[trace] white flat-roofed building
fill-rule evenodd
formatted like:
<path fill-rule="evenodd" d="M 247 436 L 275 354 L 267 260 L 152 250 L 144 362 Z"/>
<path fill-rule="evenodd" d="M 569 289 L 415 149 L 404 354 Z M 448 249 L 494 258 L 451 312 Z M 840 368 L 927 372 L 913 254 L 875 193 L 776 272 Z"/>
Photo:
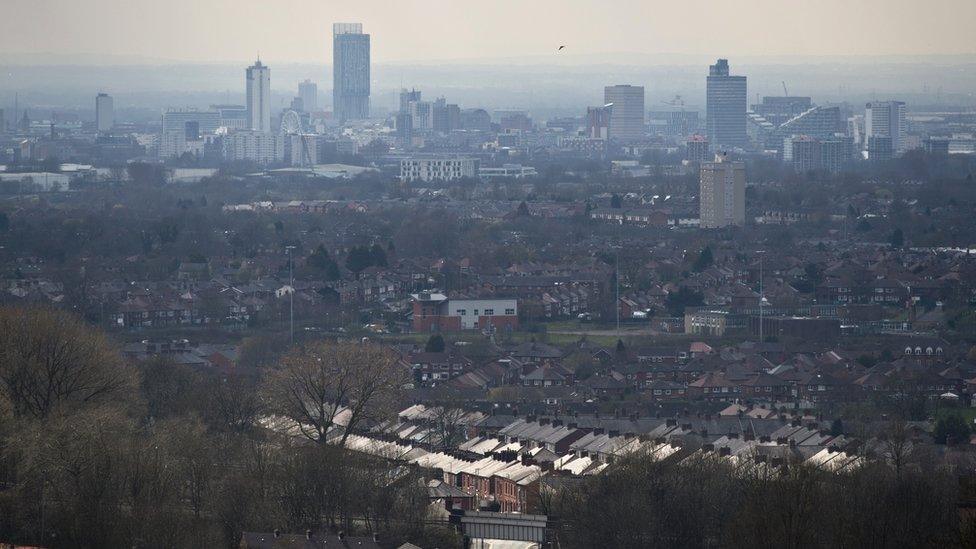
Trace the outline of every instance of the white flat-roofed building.
<path fill-rule="evenodd" d="M 489 180 L 499 178 L 509 178 L 520 179 L 520 178 L 537 176 L 539 172 L 533 167 L 523 166 L 519 164 L 505 164 L 500 167 L 483 167 L 479 168 L 478 173 L 479 177 L 484 180 Z"/>
<path fill-rule="evenodd" d="M 517 299 L 450 299 L 447 305 L 448 315 L 461 318 L 461 329 L 485 328 L 484 323 L 497 316 L 517 316 Z"/>
<path fill-rule="evenodd" d="M 400 179 L 407 182 L 414 181 L 450 181 L 465 178 L 474 178 L 478 173 L 478 159 L 461 157 L 452 158 L 442 157 L 440 158 L 411 158 L 401 160 L 400 171 Z"/>
<path fill-rule="evenodd" d="M 284 159 L 284 136 L 260 131 L 240 131 L 226 135 L 223 139 L 223 153 L 225 160 L 248 160 L 263 164 L 281 163 Z"/>

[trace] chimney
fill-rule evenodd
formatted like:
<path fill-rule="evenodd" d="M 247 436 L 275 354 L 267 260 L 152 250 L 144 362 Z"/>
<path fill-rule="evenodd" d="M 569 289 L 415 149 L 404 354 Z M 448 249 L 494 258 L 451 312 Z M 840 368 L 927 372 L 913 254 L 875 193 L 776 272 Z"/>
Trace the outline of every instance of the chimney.
<path fill-rule="evenodd" d="M 792 419 L 791 425 L 794 427 L 799 427 L 803 424 L 802 423 L 800 419 L 794 419 L 793 421 Z"/>
<path fill-rule="evenodd" d="M 534 414 L 530 414 L 526 416 L 525 421 L 528 423 L 532 423 L 536 421 L 536 417 Z"/>
<path fill-rule="evenodd" d="M 808 428 L 811 430 L 818 430 L 819 426 L 820 425 L 816 422 L 812 422 L 808 423 Z"/>
<path fill-rule="evenodd" d="M 755 440 L 755 436 L 754 433 L 750 432 L 745 432 L 747 433 L 743 433 L 743 440 L 746 441 L 751 441 Z"/>
<path fill-rule="evenodd" d="M 551 421 L 547 418 L 539 418 L 538 423 L 543 426 L 546 425 L 548 425 L 550 422 Z"/>
<path fill-rule="evenodd" d="M 767 435 L 763 435 L 759 437 L 759 442 L 763 443 L 767 443 L 771 442 L 771 437 Z"/>
<path fill-rule="evenodd" d="M 790 448 L 796 448 L 796 440 L 792 438 L 789 439 L 789 444 Z"/>
<path fill-rule="evenodd" d="M 612 438 L 621 436 L 620 435 L 620 431 L 618 430 L 612 430 L 608 431 L 608 436 Z"/>
<path fill-rule="evenodd" d="M 339 531 L 337 535 L 338 539 L 341 541 L 345 539 L 345 532 L 343 531 Z"/>
<path fill-rule="evenodd" d="M 684 423 L 686 424 L 682 424 L 681 429 L 685 431 L 692 431 L 692 425 L 689 423 Z"/>
<path fill-rule="evenodd" d="M 633 432 L 625 432 L 623 436 L 627 439 L 632 439 L 636 437 L 636 434 Z"/>
<path fill-rule="evenodd" d="M 714 444 L 710 443 L 706 444 L 703 444 L 702 447 L 703 452 L 713 452 L 714 450 Z"/>
<path fill-rule="evenodd" d="M 378 533 L 373 533 L 372 538 L 374 543 L 378 543 L 380 539 L 380 537 Z"/>
<path fill-rule="evenodd" d="M 666 426 L 672 427 L 676 427 L 677 426 L 677 422 L 676 419 L 667 419 L 666 422 Z"/>
<path fill-rule="evenodd" d="M 723 457 L 726 456 L 730 456 L 731 452 L 731 451 L 730 447 L 726 446 L 719 448 L 719 456 Z"/>
<path fill-rule="evenodd" d="M 276 539 L 280 537 L 280 529 L 275 528 L 273 532 L 273 537 Z"/>
<path fill-rule="evenodd" d="M 313 537 L 313 533 L 311 529 L 307 529 L 306 532 L 306 538 L 307 540 L 311 540 Z"/>
<path fill-rule="evenodd" d="M 600 427 L 593 429 L 593 434 L 596 435 L 603 435 L 605 431 L 604 432 L 604 428 Z"/>
<path fill-rule="evenodd" d="M 571 422 L 567 424 L 567 428 L 572 429 L 577 429 L 578 427 L 578 423 L 574 422 Z"/>
<path fill-rule="evenodd" d="M 786 437 L 778 437 L 776 441 L 776 444 L 780 445 L 784 445 L 788 442 L 787 441 Z"/>

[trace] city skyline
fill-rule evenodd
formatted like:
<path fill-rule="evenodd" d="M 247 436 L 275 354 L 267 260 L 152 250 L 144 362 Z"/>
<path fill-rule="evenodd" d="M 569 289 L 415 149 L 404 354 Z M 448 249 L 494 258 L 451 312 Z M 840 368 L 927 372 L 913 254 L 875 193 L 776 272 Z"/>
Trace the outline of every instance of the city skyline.
<path fill-rule="evenodd" d="M 923 5 L 905 1 L 866 0 L 851 6 L 838 0 L 788 6 L 766 0 L 748 0 L 736 4 L 737 10 L 696 8 L 625 0 L 608 11 L 592 0 L 544 1 L 525 6 L 505 0 L 489 9 L 470 4 L 439 1 L 424 3 L 425 10 L 414 9 L 416 2 L 364 2 L 352 7 L 334 2 L 296 1 L 290 10 L 256 3 L 211 2 L 204 4 L 178 0 L 164 4 L 144 0 L 118 5 L 102 0 L 80 3 L 57 0 L 12 0 L 6 8 L 19 16 L 0 19 L 0 53 L 18 52 L 102 55 L 116 53 L 117 40 L 128 41 L 126 56 L 185 62 L 244 61 L 259 52 L 270 62 L 320 62 L 328 59 L 328 25 L 302 26 L 301 21 L 361 21 L 374 35 L 384 37 L 374 45 L 373 60 L 379 63 L 427 60 L 495 58 L 550 55 L 557 61 L 556 46 L 567 43 L 563 57 L 606 55 L 611 53 L 745 56 L 774 54 L 803 56 L 976 54 L 966 26 L 976 15 L 976 4 L 957 0 L 943 0 Z M 691 19 L 710 28 L 708 42 L 687 40 L 688 25 L 673 23 Z M 236 21 L 215 33 L 209 26 L 214 17 Z M 174 26 L 182 26 L 180 42 L 164 39 Z M 869 25 L 880 9 L 885 12 L 885 25 Z M 30 31 L 42 23 L 50 32 L 39 34 Z M 498 41 L 498 29 L 506 29 L 506 40 Z M 163 24 L 140 25 L 149 19 Z M 451 21 L 451 25 L 435 25 L 439 20 Z"/>

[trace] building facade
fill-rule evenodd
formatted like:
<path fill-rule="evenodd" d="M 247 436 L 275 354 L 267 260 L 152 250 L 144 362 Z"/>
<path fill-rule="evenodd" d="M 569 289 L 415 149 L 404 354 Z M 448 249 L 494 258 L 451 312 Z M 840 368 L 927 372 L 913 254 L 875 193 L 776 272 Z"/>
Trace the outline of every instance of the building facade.
<path fill-rule="evenodd" d="M 748 141 L 746 129 L 747 113 L 747 82 L 745 76 L 733 76 L 729 74 L 729 67 L 727 59 L 719 59 L 716 64 L 710 66 L 706 84 L 706 120 L 707 136 L 716 148 L 725 148 L 744 147 Z"/>
<path fill-rule="evenodd" d="M 898 101 L 867 102 L 865 109 L 865 138 L 869 144 L 873 138 L 890 138 L 891 155 L 902 154 L 906 148 L 906 130 L 905 103 Z"/>
<path fill-rule="evenodd" d="M 316 83 L 308 79 L 298 84 L 298 97 L 302 103 L 303 110 L 310 113 L 318 111 L 318 91 Z"/>
<path fill-rule="evenodd" d="M 415 332 L 426 332 L 472 330 L 513 330 L 518 328 L 518 299 L 493 298 L 489 299 L 448 299 L 444 294 L 434 293 L 411 294 L 412 310 L 412 326 Z"/>
<path fill-rule="evenodd" d="M 370 34 L 362 34 L 362 23 L 334 23 L 333 28 L 333 109 L 335 118 L 341 122 L 365 119 L 369 117 L 370 107 Z"/>
<path fill-rule="evenodd" d="M 400 171 L 400 179 L 405 182 L 416 181 L 449 181 L 464 178 L 472 178 L 478 175 L 478 159 L 462 157 L 452 158 L 445 157 L 443 158 L 410 158 L 401 160 Z"/>
<path fill-rule="evenodd" d="M 223 139 L 223 153 L 224 159 L 229 161 L 240 160 L 247 160 L 262 164 L 275 164 L 284 161 L 284 135 L 251 130 L 249 131 L 241 131 L 226 135 Z"/>
<path fill-rule="evenodd" d="M 731 161 L 725 153 L 715 155 L 715 161 L 702 164 L 700 175 L 700 228 L 718 228 L 733 225 L 743 226 L 745 219 L 745 170 L 744 163 Z"/>
<path fill-rule="evenodd" d="M 610 138 L 618 141 L 625 142 L 637 141 L 643 138 L 645 134 L 644 122 L 645 118 L 644 106 L 645 100 L 644 86 L 620 85 L 605 87 L 605 104 L 610 105 L 609 124 L 608 133 Z"/>
<path fill-rule="evenodd" d="M 271 124 L 270 68 L 262 64 L 258 59 L 255 64 L 246 69 L 246 102 L 250 130 L 261 132 L 271 132 Z"/>
<path fill-rule="evenodd" d="M 104 93 L 99 93 L 96 97 L 96 131 L 102 133 L 110 131 L 114 125 L 114 102 L 112 97 Z"/>

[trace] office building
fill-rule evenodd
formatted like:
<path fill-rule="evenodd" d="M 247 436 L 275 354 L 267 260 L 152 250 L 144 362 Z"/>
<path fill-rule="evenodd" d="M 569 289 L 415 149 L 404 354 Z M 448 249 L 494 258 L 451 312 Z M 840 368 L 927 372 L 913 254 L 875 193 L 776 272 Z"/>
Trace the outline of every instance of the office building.
<path fill-rule="evenodd" d="M 665 110 L 663 111 L 650 111 L 649 117 L 652 133 L 658 133 L 658 129 L 664 136 L 673 137 L 683 137 L 690 136 L 699 131 L 699 112 L 694 110 Z"/>
<path fill-rule="evenodd" d="M 439 98 L 434 103 L 432 107 L 432 129 L 437 132 L 446 133 L 460 128 L 460 109 L 458 105 L 454 104 L 447 104 L 445 98 Z"/>
<path fill-rule="evenodd" d="M 604 100 L 606 105 L 611 105 L 608 134 L 610 139 L 622 142 L 630 142 L 642 139 L 645 134 L 644 122 L 645 112 L 644 108 L 645 96 L 643 86 L 622 85 L 606 86 Z"/>
<path fill-rule="evenodd" d="M 688 140 L 686 144 L 687 148 L 686 154 L 686 158 L 688 161 L 700 164 L 708 161 L 710 153 L 710 143 L 706 137 L 699 135 L 693 135 Z"/>
<path fill-rule="evenodd" d="M 833 135 L 844 131 L 845 127 L 844 121 L 839 107 L 832 107 L 816 106 L 808 109 L 798 114 L 781 124 L 779 128 L 780 134 L 785 136 L 795 134 L 801 134 L 821 138 Z"/>
<path fill-rule="evenodd" d="M 258 59 L 255 64 L 246 69 L 246 101 L 249 123 L 249 129 L 260 132 L 271 132 L 270 68 L 262 64 Z"/>
<path fill-rule="evenodd" d="M 334 23 L 333 28 L 333 108 L 335 118 L 341 122 L 365 119 L 369 117 L 370 75 L 370 35 L 363 33 L 361 23 Z"/>
<path fill-rule="evenodd" d="M 744 163 L 729 160 L 727 153 L 715 154 L 714 162 L 702 163 L 700 175 L 700 227 L 705 228 L 718 228 L 734 225 L 743 225 L 745 220 L 745 168 Z"/>
<path fill-rule="evenodd" d="M 894 141 L 891 137 L 876 135 L 867 138 L 866 149 L 868 160 L 875 162 L 883 162 L 891 160 L 895 156 Z"/>
<path fill-rule="evenodd" d="M 104 93 L 99 93 L 96 97 L 95 105 L 96 117 L 96 131 L 100 133 L 109 132 L 114 125 L 114 102 L 112 97 Z"/>
<path fill-rule="evenodd" d="M 210 109 L 217 112 L 219 116 L 219 126 L 231 130 L 245 130 L 250 128 L 250 122 L 249 113 L 247 107 L 243 105 L 212 105 Z"/>
<path fill-rule="evenodd" d="M 905 103 L 897 100 L 866 103 L 864 124 L 865 130 L 865 138 L 870 150 L 870 145 L 872 138 L 890 138 L 891 155 L 897 155 L 902 153 L 907 149 L 906 133 Z"/>
<path fill-rule="evenodd" d="M 821 144 L 819 140 L 813 137 L 805 135 L 793 135 L 784 139 L 783 152 L 783 161 L 792 166 L 794 172 L 801 173 L 818 170 L 822 167 L 821 160 Z"/>
<path fill-rule="evenodd" d="M 753 106 L 752 110 L 774 125 L 778 126 L 813 107 L 811 97 L 795 96 L 764 96 L 762 102 Z"/>
<path fill-rule="evenodd" d="M 422 100 L 422 92 L 415 89 L 409 91 L 405 89 L 401 89 L 399 96 L 399 113 L 410 113 L 410 104 L 413 102 L 418 102 Z"/>
<path fill-rule="evenodd" d="M 821 169 L 832 174 L 840 173 L 846 164 L 852 159 L 853 143 L 852 139 L 841 135 L 830 138 L 822 139 L 820 143 L 821 163 Z"/>
<path fill-rule="evenodd" d="M 401 142 L 401 146 L 409 146 L 412 140 L 413 130 L 412 115 L 408 112 L 401 112 L 396 114 L 395 119 L 395 124 L 396 136 Z"/>
<path fill-rule="evenodd" d="M 300 98 L 302 105 L 304 111 L 309 113 L 318 111 L 318 102 L 317 104 L 318 94 L 316 83 L 307 79 L 304 81 L 299 83 L 298 88 L 298 98 Z"/>
<path fill-rule="evenodd" d="M 611 107 L 603 106 L 599 107 L 588 107 L 586 118 L 586 137 L 593 139 L 608 139 L 609 134 L 610 116 L 610 111 Z"/>
<path fill-rule="evenodd" d="M 725 148 L 744 147 L 748 142 L 746 129 L 747 111 L 747 84 L 745 76 L 733 76 L 729 74 L 729 67 L 727 59 L 719 59 L 716 64 L 710 66 L 706 84 L 706 125 L 707 137 L 716 148 Z"/>
<path fill-rule="evenodd" d="M 162 129 L 158 149 L 158 156 L 163 159 L 182 156 L 185 152 L 197 155 L 202 155 L 205 137 L 212 136 L 222 126 L 221 114 L 215 110 L 209 111 L 185 110 L 171 110 L 162 115 Z"/>
<path fill-rule="evenodd" d="M 401 160 L 400 171 L 400 179 L 405 182 L 416 181 L 449 181 L 464 178 L 474 178 L 478 173 L 478 159 L 461 157 L 430 157 L 428 158 L 410 158 Z"/>
<path fill-rule="evenodd" d="M 431 130 L 433 126 L 433 121 L 432 104 L 428 101 L 412 101 L 409 105 L 409 113 L 412 119 L 412 129 L 423 131 Z"/>

